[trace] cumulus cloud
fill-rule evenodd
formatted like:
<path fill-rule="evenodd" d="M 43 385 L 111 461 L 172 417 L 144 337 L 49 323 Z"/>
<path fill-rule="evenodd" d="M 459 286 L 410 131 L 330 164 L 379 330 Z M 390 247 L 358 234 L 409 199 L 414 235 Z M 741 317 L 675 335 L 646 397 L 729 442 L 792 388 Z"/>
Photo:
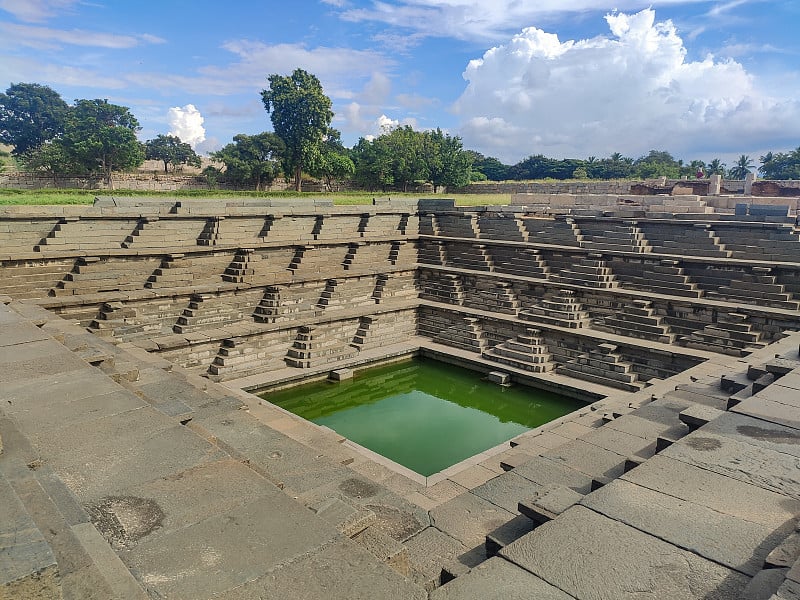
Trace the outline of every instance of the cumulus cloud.
<path fill-rule="evenodd" d="M 796 139 L 800 134 L 800 106 L 793 91 L 758 85 L 753 76 L 734 60 L 717 60 L 711 55 L 700 61 L 687 62 L 684 44 L 671 21 L 655 22 L 655 11 L 647 9 L 635 14 L 614 13 L 606 16 L 611 35 L 582 40 L 560 41 L 556 35 L 531 27 L 514 36 L 509 43 L 489 49 L 480 59 L 470 61 L 463 76 L 469 83 L 453 108 L 462 118 L 460 132 L 467 146 L 512 162 L 536 152 L 555 157 L 607 156 L 617 151 L 637 157 L 654 148 L 664 148 L 683 157 L 683 151 L 734 152 L 772 145 L 778 140 Z"/>
<path fill-rule="evenodd" d="M 177 136 L 184 142 L 195 148 L 206 139 L 205 132 L 203 125 L 204 120 L 198 109 L 192 104 L 188 104 L 182 107 L 173 107 L 169 109 L 168 116 L 168 120 L 170 127 L 169 135 Z"/>

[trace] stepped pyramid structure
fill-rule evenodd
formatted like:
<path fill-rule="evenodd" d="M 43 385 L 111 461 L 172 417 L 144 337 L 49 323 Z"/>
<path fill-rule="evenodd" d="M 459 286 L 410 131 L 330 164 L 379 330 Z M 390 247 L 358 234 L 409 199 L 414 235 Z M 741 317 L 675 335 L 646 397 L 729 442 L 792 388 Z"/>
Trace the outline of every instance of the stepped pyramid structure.
<path fill-rule="evenodd" d="M 483 351 L 482 355 L 489 360 L 505 365 L 537 373 L 543 373 L 553 369 L 552 356 L 548 350 L 546 343 L 539 330 L 535 329 L 528 329 L 525 334 L 518 334 L 514 340 L 509 340 Z"/>
<path fill-rule="evenodd" d="M 519 310 L 519 317 L 524 320 L 570 328 L 579 328 L 590 325 L 590 318 L 588 312 L 582 309 L 580 302 L 576 298 L 574 292 L 570 290 L 560 290 L 549 297 L 541 300 L 537 305 Z"/>

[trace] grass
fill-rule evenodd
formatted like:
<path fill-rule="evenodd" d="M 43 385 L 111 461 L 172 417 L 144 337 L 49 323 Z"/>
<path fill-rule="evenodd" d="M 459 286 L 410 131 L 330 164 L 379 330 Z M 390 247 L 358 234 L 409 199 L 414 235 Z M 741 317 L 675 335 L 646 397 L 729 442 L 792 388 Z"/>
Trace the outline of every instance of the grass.
<path fill-rule="evenodd" d="M 372 205 L 373 198 L 416 199 L 423 197 L 446 198 L 454 198 L 457 204 L 462 206 L 501 205 L 510 204 L 511 194 L 481 194 L 427 195 L 421 194 L 354 192 L 321 193 L 313 192 L 302 193 L 292 192 L 238 192 L 215 190 L 203 191 L 189 190 L 181 190 L 165 192 L 151 192 L 132 190 L 89 190 L 55 189 L 22 190 L 14 189 L 0 189 L 0 205 L 62 205 L 66 204 L 81 205 L 91 205 L 95 197 L 104 195 L 172 198 L 242 198 L 247 197 L 308 199 L 313 198 L 333 198 L 335 205 Z"/>

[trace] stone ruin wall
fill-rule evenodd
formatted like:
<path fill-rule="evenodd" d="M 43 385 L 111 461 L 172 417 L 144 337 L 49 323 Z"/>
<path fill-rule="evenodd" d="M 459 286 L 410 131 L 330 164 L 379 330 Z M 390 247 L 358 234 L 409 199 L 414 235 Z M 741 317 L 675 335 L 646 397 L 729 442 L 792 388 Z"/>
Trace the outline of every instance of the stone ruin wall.
<path fill-rule="evenodd" d="M 325 200 L 294 205 L 277 201 L 182 201 L 106 199 L 91 207 L 7 207 L 0 212 L 1 294 L 31 300 L 112 340 L 130 342 L 214 380 L 257 376 L 265 371 L 279 372 L 286 381 L 424 348 L 486 370 L 507 369 L 528 382 L 592 398 L 611 388 L 634 391 L 719 354 L 743 356 L 780 338 L 783 331 L 800 329 L 800 233 L 792 222 L 747 222 L 692 199 L 639 198 L 639 217 L 629 218 L 627 202 L 620 216 L 548 215 L 524 206 L 455 209 L 451 201 L 398 202 L 340 208 Z M 559 202 L 579 206 L 582 197 L 559 197 Z"/>

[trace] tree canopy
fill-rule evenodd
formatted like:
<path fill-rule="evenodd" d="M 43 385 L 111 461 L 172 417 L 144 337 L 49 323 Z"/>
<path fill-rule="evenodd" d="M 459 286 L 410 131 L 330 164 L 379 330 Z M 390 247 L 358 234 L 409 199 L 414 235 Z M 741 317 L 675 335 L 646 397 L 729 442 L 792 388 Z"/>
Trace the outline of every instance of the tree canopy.
<path fill-rule="evenodd" d="M 794 150 L 784 153 L 779 152 L 777 153 L 769 152 L 760 158 L 761 165 L 760 170 L 764 178 L 771 179 L 800 179 L 800 146 Z"/>
<path fill-rule="evenodd" d="M 139 123 L 127 107 L 111 104 L 106 100 L 97 99 L 93 100 L 78 100 L 70 112 L 63 136 L 55 143 L 60 143 L 73 163 L 91 172 L 101 173 L 107 183 L 111 188 L 113 171 L 133 168 L 142 164 L 145 156 L 143 145 L 137 140 L 135 132 L 139 130 Z"/>
<path fill-rule="evenodd" d="M 324 93 L 320 82 L 317 77 L 301 69 L 297 69 L 289 76 L 274 74 L 268 77 L 270 88 L 261 92 L 265 109 L 270 115 L 274 131 L 285 145 L 283 160 L 284 174 L 294 173 L 295 191 L 301 191 L 303 167 L 314 165 L 319 159 L 323 140 L 328 131 L 333 115 L 331 108 L 331 100 Z"/>
<path fill-rule="evenodd" d="M 252 185 L 255 189 L 260 191 L 263 186 L 268 186 L 280 173 L 280 159 L 285 149 L 283 142 L 277 135 L 269 132 L 264 132 L 253 136 L 242 134 L 234 136 L 234 142 L 211 154 L 213 158 L 225 164 L 224 176 L 226 180 L 239 185 Z"/>
<path fill-rule="evenodd" d="M 56 91 L 47 86 L 33 83 L 18 83 L 10 86 L 4 94 L 0 94 L 0 142 L 15 146 L 11 154 L 20 156 L 63 134 L 69 108 L 67 104 Z"/>
<path fill-rule="evenodd" d="M 155 138 L 144 143 L 147 160 L 159 160 L 163 162 L 164 166 L 164 172 L 168 173 L 168 166 L 171 165 L 174 172 L 179 165 L 185 164 L 198 167 L 201 165 L 201 159 L 189 144 L 184 142 L 177 136 L 160 134 Z"/>

